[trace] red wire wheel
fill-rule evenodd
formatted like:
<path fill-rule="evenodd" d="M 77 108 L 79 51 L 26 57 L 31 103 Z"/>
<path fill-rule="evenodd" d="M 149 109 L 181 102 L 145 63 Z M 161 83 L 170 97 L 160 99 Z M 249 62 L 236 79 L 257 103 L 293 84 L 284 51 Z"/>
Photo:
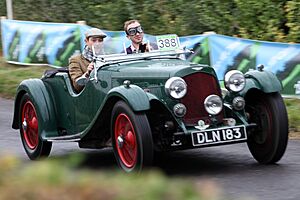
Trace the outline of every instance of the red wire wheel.
<path fill-rule="evenodd" d="M 26 153 L 31 160 L 35 160 L 40 158 L 41 157 L 45 157 L 49 156 L 52 147 L 52 143 L 47 141 L 43 141 L 41 137 L 39 135 L 39 129 L 44 127 L 43 126 L 39 127 L 39 120 L 37 110 L 35 106 L 32 102 L 31 97 L 27 94 L 26 94 L 21 98 L 20 105 L 20 114 L 19 123 L 20 133 L 23 145 L 24 148 Z"/>
<path fill-rule="evenodd" d="M 26 101 L 22 110 L 22 127 L 25 141 L 28 147 L 32 150 L 36 149 L 38 145 L 39 140 L 38 131 L 38 123 L 36 111 L 32 103 L 33 102 L 28 101 Z"/>
<path fill-rule="evenodd" d="M 117 146 L 117 150 L 121 160 L 127 168 L 131 168 L 134 167 L 137 161 L 137 143 L 136 136 L 132 123 L 127 115 L 122 113 L 123 114 L 118 115 L 118 116 L 115 123 L 115 142 Z"/>
<path fill-rule="evenodd" d="M 114 106 L 112 111 L 111 122 L 111 127 L 112 143 L 116 160 L 120 168 L 126 172 L 130 172 L 134 171 L 137 172 L 141 171 L 144 167 L 152 164 L 153 158 L 153 142 L 151 129 L 146 114 L 142 112 L 135 113 L 124 101 L 118 101 Z"/>

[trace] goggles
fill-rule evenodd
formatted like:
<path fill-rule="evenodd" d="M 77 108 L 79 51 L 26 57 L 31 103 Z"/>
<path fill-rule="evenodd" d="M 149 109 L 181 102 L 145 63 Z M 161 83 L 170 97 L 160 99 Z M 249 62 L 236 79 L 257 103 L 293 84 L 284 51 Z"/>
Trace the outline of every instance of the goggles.
<path fill-rule="evenodd" d="M 87 39 L 89 40 L 95 43 L 95 42 L 99 42 L 99 43 L 103 42 L 103 37 L 96 36 L 92 36 Z"/>
<path fill-rule="evenodd" d="M 126 31 L 127 35 L 133 36 L 137 34 L 138 33 L 143 33 L 143 28 L 140 26 L 136 26 L 138 27 L 130 28 Z"/>

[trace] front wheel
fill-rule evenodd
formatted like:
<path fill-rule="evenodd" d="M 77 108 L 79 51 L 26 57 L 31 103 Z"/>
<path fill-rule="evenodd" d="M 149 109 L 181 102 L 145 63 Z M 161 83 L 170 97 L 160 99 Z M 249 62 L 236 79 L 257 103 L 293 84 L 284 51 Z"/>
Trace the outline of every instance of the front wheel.
<path fill-rule="evenodd" d="M 41 157 L 47 157 L 50 153 L 52 145 L 52 143 L 51 142 L 43 141 L 39 135 L 38 116 L 34 105 L 28 94 L 26 94 L 22 97 L 21 101 L 20 112 L 20 134 L 24 149 L 28 156 L 31 160 L 35 160 Z"/>
<path fill-rule="evenodd" d="M 286 109 L 282 98 L 279 93 L 271 93 L 267 94 L 259 91 L 254 92 L 246 96 L 246 106 L 245 110 L 249 115 L 249 123 L 256 123 L 257 127 L 250 136 L 247 143 L 250 151 L 253 156 L 259 163 L 266 164 L 270 164 L 275 163 L 281 159 L 286 149 L 288 141 L 288 119 Z"/>
<path fill-rule="evenodd" d="M 123 101 L 118 101 L 115 105 L 112 111 L 111 125 L 112 141 L 114 152 L 117 162 L 121 169 L 127 172 L 135 171 L 139 171 L 146 166 L 151 165 L 153 160 L 153 144 L 151 130 L 147 117 L 144 113 L 134 113 L 128 105 Z"/>

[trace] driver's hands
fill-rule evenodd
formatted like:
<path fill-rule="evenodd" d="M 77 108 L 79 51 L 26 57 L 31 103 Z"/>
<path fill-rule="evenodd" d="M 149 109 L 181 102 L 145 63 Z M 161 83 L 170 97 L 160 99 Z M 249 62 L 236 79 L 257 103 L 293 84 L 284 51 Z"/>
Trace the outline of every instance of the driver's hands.
<path fill-rule="evenodd" d="M 154 49 L 153 48 L 148 42 L 146 45 L 146 52 L 150 52 Z"/>
<path fill-rule="evenodd" d="M 87 76 L 87 79 L 90 73 L 94 68 L 94 63 L 92 62 L 88 65 L 87 70 L 84 75 L 85 75 L 86 78 Z"/>

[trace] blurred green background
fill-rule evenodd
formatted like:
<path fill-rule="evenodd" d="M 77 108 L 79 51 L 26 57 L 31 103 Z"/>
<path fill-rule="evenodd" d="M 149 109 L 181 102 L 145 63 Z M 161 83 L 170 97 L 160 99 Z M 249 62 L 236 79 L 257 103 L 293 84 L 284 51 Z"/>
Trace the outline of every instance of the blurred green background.
<path fill-rule="evenodd" d="M 300 43 L 300 4 L 299 0 L 230 0 L 192 0 L 188 1 L 182 0 L 143 0 L 139 1 L 129 0 L 57 0 L 53 1 L 43 0 L 13 0 L 13 9 L 14 19 L 19 20 L 27 20 L 32 21 L 74 23 L 79 20 L 85 20 L 88 25 L 98 27 L 102 29 L 119 31 L 123 29 L 123 24 L 125 20 L 136 18 L 140 20 L 147 34 L 158 34 L 175 33 L 180 36 L 187 35 L 200 34 L 207 31 L 214 31 L 219 34 L 261 40 Z M 0 16 L 6 16 L 6 1 L 2 0 L 0 3 Z"/>

